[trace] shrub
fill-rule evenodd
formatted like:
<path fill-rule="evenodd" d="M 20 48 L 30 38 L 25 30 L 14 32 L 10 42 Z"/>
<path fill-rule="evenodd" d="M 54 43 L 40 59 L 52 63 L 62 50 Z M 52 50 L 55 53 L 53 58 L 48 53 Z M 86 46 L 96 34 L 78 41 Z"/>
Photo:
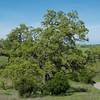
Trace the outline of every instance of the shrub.
<path fill-rule="evenodd" d="M 90 83 L 92 84 L 93 82 L 93 80 L 92 80 L 95 75 L 95 72 L 92 71 L 87 69 L 85 69 L 80 72 L 79 73 L 77 76 L 77 79 L 79 82 Z"/>
<path fill-rule="evenodd" d="M 6 89 L 5 82 L 2 80 L 0 80 L 0 88 L 5 90 Z"/>
<path fill-rule="evenodd" d="M 37 90 L 38 90 L 38 86 L 37 85 L 32 79 L 28 78 L 21 78 L 15 82 L 15 87 L 18 91 L 20 95 L 21 96 L 28 97 L 32 95 L 36 94 Z"/>
<path fill-rule="evenodd" d="M 69 88 L 70 87 L 68 81 L 66 74 L 62 71 L 58 72 L 57 72 L 54 77 L 54 78 L 47 82 L 49 83 L 47 83 L 48 90 L 52 96 L 53 95 L 65 94 L 66 92 Z"/>

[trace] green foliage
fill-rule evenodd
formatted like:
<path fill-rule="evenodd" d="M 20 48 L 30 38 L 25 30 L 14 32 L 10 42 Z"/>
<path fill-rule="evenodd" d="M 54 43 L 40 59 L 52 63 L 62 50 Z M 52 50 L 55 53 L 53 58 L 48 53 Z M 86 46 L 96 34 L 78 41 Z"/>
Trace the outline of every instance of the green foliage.
<path fill-rule="evenodd" d="M 84 71 L 83 69 L 81 73 L 80 71 L 79 77 L 79 81 L 87 83 L 89 83 L 93 84 L 93 80 L 92 80 L 95 75 L 95 72 L 88 69 L 84 69 Z"/>
<path fill-rule="evenodd" d="M 4 56 L 0 56 L 0 69 L 5 68 L 5 67 L 8 62 L 8 58 Z"/>
<path fill-rule="evenodd" d="M 19 92 L 20 96 L 28 97 L 32 95 L 36 94 L 36 93 L 38 89 L 38 87 L 36 81 L 35 83 L 33 79 L 26 77 L 25 78 L 23 77 L 21 78 L 18 79 L 20 80 L 15 81 L 15 87 Z"/>
<path fill-rule="evenodd" d="M 52 80 L 49 81 L 47 86 L 49 91 L 51 94 L 52 95 L 56 95 L 65 94 L 69 88 L 70 86 L 68 82 L 68 79 L 66 75 L 63 71 L 59 71 L 61 72 L 57 72 Z"/>
<path fill-rule="evenodd" d="M 4 89 L 5 91 L 5 84 L 3 80 L 0 80 L 0 89 Z"/>
<path fill-rule="evenodd" d="M 79 48 L 77 46 L 77 42 L 81 41 L 85 41 L 87 40 L 86 36 L 88 32 L 88 30 L 85 26 L 84 22 L 79 19 L 78 14 L 76 11 L 72 11 L 68 13 L 67 14 L 62 11 L 57 12 L 53 10 L 48 10 L 46 14 L 45 13 L 44 18 L 42 22 L 42 27 L 32 28 L 34 27 L 29 27 L 23 24 L 20 25 L 14 29 L 8 34 L 6 39 L 0 41 L 0 56 L 5 56 L 8 58 L 8 62 L 4 69 L 1 71 L 0 69 L 1 74 L 3 78 L 12 80 L 12 83 L 16 86 L 19 91 L 21 95 L 28 95 L 35 94 L 37 90 L 38 85 L 40 89 L 39 91 L 42 95 L 43 90 L 47 85 L 48 82 L 49 91 L 53 94 L 58 94 L 65 93 L 66 91 L 69 87 L 68 81 L 67 81 L 69 77 L 65 77 L 67 76 L 61 71 L 62 69 L 67 73 L 69 73 L 72 77 L 70 78 L 76 80 L 80 81 L 84 80 L 86 82 L 91 78 L 92 78 L 90 71 L 86 71 L 88 65 L 89 65 L 94 62 L 95 56 L 91 56 L 95 54 L 98 55 L 99 51 L 98 54 L 89 52 L 84 52 Z M 89 75 L 88 79 L 83 75 Z M 88 70 L 92 69 L 89 66 Z"/>
<path fill-rule="evenodd" d="M 85 69 L 81 70 L 79 72 L 75 72 L 73 73 L 74 81 L 86 83 L 93 84 L 94 83 L 93 78 L 94 76 L 95 78 L 95 71 L 88 69 Z"/>

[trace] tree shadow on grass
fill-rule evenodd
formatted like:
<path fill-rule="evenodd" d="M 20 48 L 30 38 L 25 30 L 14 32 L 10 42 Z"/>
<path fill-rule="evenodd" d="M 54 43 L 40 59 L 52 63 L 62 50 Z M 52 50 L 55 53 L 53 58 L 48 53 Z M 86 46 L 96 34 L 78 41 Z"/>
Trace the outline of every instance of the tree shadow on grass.
<path fill-rule="evenodd" d="M 31 97 L 24 97 L 27 98 L 43 98 L 47 96 L 59 96 L 57 97 L 62 96 L 69 96 L 74 94 L 75 93 L 82 92 L 80 93 L 84 92 L 88 92 L 88 89 L 80 87 L 70 87 L 70 89 L 65 92 L 67 93 L 63 93 L 58 95 L 54 95 L 46 94 L 48 95 L 39 94 L 35 95 L 37 94 L 33 95 L 29 96 Z"/>
<path fill-rule="evenodd" d="M 80 87 L 71 87 L 67 92 L 66 94 L 67 96 L 72 95 L 75 93 L 80 92 L 88 92 L 88 89 Z"/>

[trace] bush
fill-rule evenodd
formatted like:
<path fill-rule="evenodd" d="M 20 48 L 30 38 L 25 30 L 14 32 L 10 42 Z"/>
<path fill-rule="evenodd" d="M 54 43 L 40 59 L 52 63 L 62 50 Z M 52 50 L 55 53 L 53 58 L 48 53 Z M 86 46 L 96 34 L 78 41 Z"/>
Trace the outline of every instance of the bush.
<path fill-rule="evenodd" d="M 52 80 L 48 81 L 47 85 L 48 89 L 48 91 L 49 91 L 51 95 L 59 95 L 67 93 L 66 92 L 69 88 L 70 87 L 68 81 L 66 74 L 62 71 L 58 72 L 57 72 Z"/>
<path fill-rule="evenodd" d="M 32 95 L 36 94 L 37 90 L 38 90 L 38 86 L 36 84 L 33 80 L 29 78 L 30 79 L 26 78 L 20 78 L 19 80 L 15 82 L 15 87 L 18 91 L 20 95 L 21 96 L 28 97 Z"/>
<path fill-rule="evenodd" d="M 4 89 L 5 90 L 6 89 L 5 82 L 2 80 L 0 80 L 0 89 Z"/>
<path fill-rule="evenodd" d="M 88 83 L 92 84 L 93 82 L 93 77 L 95 76 L 95 72 L 92 71 L 87 69 L 85 69 L 81 70 L 78 74 L 77 72 L 76 78 L 76 81 L 81 82 Z"/>
<path fill-rule="evenodd" d="M 81 76 L 81 80 L 84 80 L 82 82 L 93 84 L 93 78 L 95 75 L 95 73 L 93 72 L 86 72 L 86 74 L 85 72 L 83 76 L 83 73 Z"/>

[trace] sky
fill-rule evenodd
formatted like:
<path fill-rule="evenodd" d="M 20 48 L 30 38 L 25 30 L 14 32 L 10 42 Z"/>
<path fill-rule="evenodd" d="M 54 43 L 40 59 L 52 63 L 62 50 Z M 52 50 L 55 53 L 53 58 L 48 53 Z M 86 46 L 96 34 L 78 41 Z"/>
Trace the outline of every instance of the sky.
<path fill-rule="evenodd" d="M 47 9 L 53 9 L 57 11 L 61 10 L 68 14 L 69 11 L 76 10 L 78 12 L 80 19 L 84 21 L 86 26 L 89 30 L 88 36 L 89 38 L 89 44 L 100 44 L 100 0 L 0 0 L 0 38 L 5 38 L 8 33 L 17 26 L 22 23 L 23 23 L 27 25 L 35 27 L 40 26 L 41 21 L 43 20 L 43 16 L 46 12 Z"/>

